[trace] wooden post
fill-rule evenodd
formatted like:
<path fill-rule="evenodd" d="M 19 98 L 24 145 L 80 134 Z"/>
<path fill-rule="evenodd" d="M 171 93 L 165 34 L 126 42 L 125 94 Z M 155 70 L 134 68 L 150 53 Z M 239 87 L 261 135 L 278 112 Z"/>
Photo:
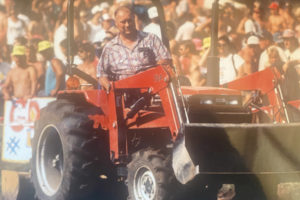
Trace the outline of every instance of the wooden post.
<path fill-rule="evenodd" d="M 19 177 L 17 172 L 13 171 L 2 170 L 1 173 L 1 195 L 0 197 L 2 197 L 1 200 L 16 200 L 17 198 L 19 187 Z"/>

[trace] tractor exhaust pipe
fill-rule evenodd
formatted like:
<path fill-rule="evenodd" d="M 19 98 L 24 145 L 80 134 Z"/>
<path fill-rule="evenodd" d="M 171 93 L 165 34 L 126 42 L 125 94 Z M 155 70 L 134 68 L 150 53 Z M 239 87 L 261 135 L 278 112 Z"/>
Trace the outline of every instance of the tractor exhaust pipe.
<path fill-rule="evenodd" d="M 207 86 L 219 86 L 219 59 L 217 50 L 218 38 L 218 29 L 219 9 L 219 5 L 218 0 L 215 0 L 212 7 L 212 17 L 211 36 L 211 51 L 207 61 L 207 66 L 208 64 L 207 71 Z"/>
<path fill-rule="evenodd" d="M 67 64 L 68 62 L 67 66 L 66 73 L 70 75 L 72 75 L 72 68 L 74 59 L 73 54 L 74 35 L 74 0 L 68 0 L 68 2 L 67 7 L 68 5 L 67 12 Z"/>

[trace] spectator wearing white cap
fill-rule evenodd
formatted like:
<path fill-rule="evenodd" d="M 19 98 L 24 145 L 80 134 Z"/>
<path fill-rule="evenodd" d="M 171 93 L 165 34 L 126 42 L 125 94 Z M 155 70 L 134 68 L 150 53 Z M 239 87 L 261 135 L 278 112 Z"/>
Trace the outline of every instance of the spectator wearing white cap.
<path fill-rule="evenodd" d="M 110 6 L 107 2 L 103 2 L 98 6 L 100 6 L 100 10 L 102 10 L 102 14 L 110 12 L 109 11 Z"/>
<path fill-rule="evenodd" d="M 249 37 L 248 38 L 246 42 L 247 45 L 240 51 L 239 55 L 245 60 L 244 69 L 244 74 L 247 75 L 257 71 L 258 69 L 258 63 L 261 50 L 259 44 L 259 38 L 256 36 L 253 35 Z"/>
<path fill-rule="evenodd" d="M 296 39 L 294 31 L 290 29 L 285 29 L 283 33 L 284 52 L 286 56 L 288 59 L 288 61 L 292 60 L 296 60 L 296 59 L 300 60 L 300 50 L 298 42 L 298 40 Z"/>
<path fill-rule="evenodd" d="M 161 29 L 159 23 L 158 13 L 157 8 L 153 6 L 154 7 L 150 7 L 147 12 L 148 14 L 148 16 L 151 21 L 148 25 L 144 27 L 143 31 L 146 32 L 154 34 L 160 38 L 162 41 Z"/>
<path fill-rule="evenodd" d="M 112 32 L 113 34 L 115 30 L 113 30 L 114 28 L 113 22 L 111 17 L 110 17 L 108 13 L 104 13 L 102 16 L 101 24 L 102 28 L 99 32 L 96 33 L 94 39 L 93 43 L 98 42 L 103 42 L 107 36 L 107 32 Z"/>
<path fill-rule="evenodd" d="M 102 8 L 98 5 L 97 5 L 92 8 L 91 12 L 93 16 L 91 20 L 88 23 L 88 24 L 90 28 L 89 37 L 88 35 L 88 40 L 93 43 L 96 42 L 96 36 L 98 32 L 102 31 L 101 18 Z"/>

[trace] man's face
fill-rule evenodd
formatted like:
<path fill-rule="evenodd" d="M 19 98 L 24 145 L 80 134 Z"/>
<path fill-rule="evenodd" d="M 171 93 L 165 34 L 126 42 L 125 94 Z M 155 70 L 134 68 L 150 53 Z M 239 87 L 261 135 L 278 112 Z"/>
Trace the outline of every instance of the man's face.
<path fill-rule="evenodd" d="M 187 56 L 189 52 L 189 50 L 186 46 L 182 44 L 182 45 L 179 46 L 178 50 L 181 56 Z"/>
<path fill-rule="evenodd" d="M 13 59 L 16 64 L 16 66 L 20 67 L 21 68 L 25 68 L 26 66 L 26 56 L 25 55 L 23 56 L 13 56 Z"/>
<path fill-rule="evenodd" d="M 84 61 L 87 60 L 88 56 L 88 54 L 85 50 L 81 49 L 78 50 L 78 55 L 80 58 L 81 59 Z"/>
<path fill-rule="evenodd" d="M 259 45 L 253 44 L 249 44 L 251 45 L 248 45 L 249 53 L 252 55 L 250 56 L 254 56 L 256 52 L 259 52 Z"/>
<path fill-rule="evenodd" d="M 16 8 L 11 8 L 9 11 L 9 16 L 13 16 L 17 17 L 18 14 L 17 13 L 15 9 Z"/>
<path fill-rule="evenodd" d="M 290 38 L 284 38 L 284 46 L 286 49 L 290 49 L 292 45 L 292 39 Z"/>
<path fill-rule="evenodd" d="M 229 48 L 226 42 L 222 40 L 219 40 L 218 43 L 218 49 L 219 55 L 224 56 L 226 56 L 228 54 Z"/>
<path fill-rule="evenodd" d="M 118 12 L 115 18 L 116 22 L 116 26 L 120 32 L 121 35 L 128 36 L 136 32 L 136 30 L 134 16 L 131 12 L 130 10 L 123 9 Z"/>
<path fill-rule="evenodd" d="M 259 42 L 260 49 L 264 50 L 265 49 L 270 45 L 270 41 L 269 40 L 265 38 L 261 38 Z"/>
<path fill-rule="evenodd" d="M 276 9 L 270 9 L 270 13 L 273 15 L 276 15 L 278 12 L 278 10 Z"/>
<path fill-rule="evenodd" d="M 110 20 L 103 20 L 102 22 L 102 26 L 104 30 L 108 30 L 111 26 L 111 24 Z"/>

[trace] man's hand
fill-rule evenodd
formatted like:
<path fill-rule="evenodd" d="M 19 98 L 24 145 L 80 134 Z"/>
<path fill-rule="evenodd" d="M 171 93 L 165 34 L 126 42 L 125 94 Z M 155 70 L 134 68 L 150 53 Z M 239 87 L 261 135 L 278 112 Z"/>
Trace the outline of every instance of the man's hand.
<path fill-rule="evenodd" d="M 111 85 L 108 79 L 106 78 L 108 77 L 100 77 L 99 80 L 99 84 L 106 90 L 107 94 L 108 94 L 111 88 Z"/>
<path fill-rule="evenodd" d="M 172 60 L 168 59 L 162 59 L 164 60 L 159 60 L 157 63 L 157 65 L 172 65 Z"/>
<path fill-rule="evenodd" d="M 11 100 L 11 96 L 4 94 L 3 95 L 3 99 L 6 100 Z"/>
<path fill-rule="evenodd" d="M 56 89 L 52 89 L 54 90 L 51 90 L 50 95 L 51 97 L 55 97 L 58 91 Z"/>

